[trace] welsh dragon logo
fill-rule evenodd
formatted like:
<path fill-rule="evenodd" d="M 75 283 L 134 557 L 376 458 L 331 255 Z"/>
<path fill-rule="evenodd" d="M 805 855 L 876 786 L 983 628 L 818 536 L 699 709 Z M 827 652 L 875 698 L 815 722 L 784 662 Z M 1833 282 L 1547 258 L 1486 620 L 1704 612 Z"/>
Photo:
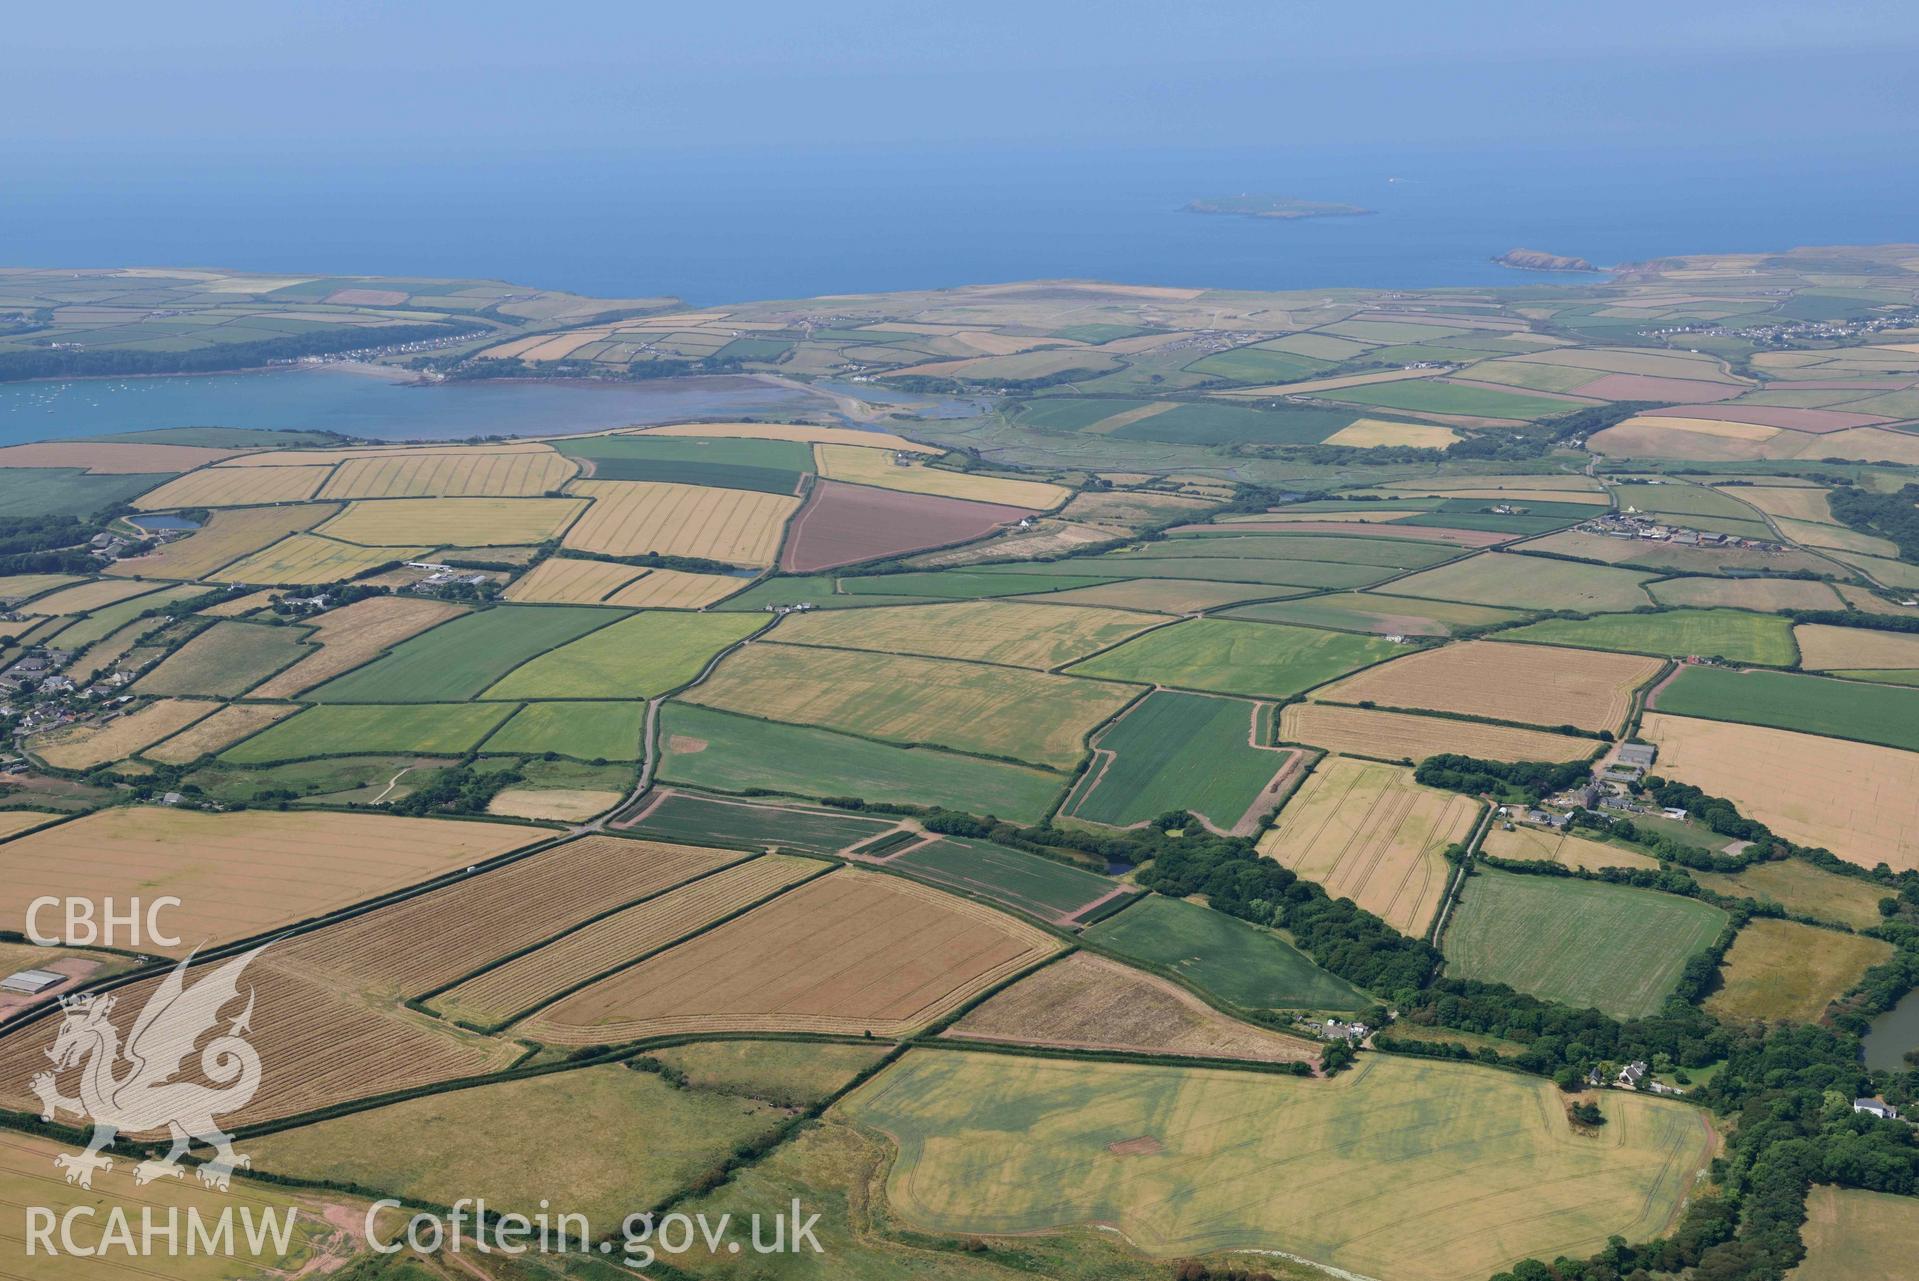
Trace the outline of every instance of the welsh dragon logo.
<path fill-rule="evenodd" d="M 95 1130 L 85 1152 L 55 1157 L 68 1183 L 91 1189 L 94 1172 L 113 1168 L 113 1158 L 100 1154 L 120 1133 L 168 1132 L 173 1146 L 162 1158 L 141 1161 L 134 1171 L 137 1185 L 184 1175 L 179 1163 L 195 1140 L 214 1149 L 215 1159 L 198 1170 L 200 1181 L 224 1192 L 234 1169 L 250 1165 L 250 1159 L 232 1149 L 232 1137 L 217 1126 L 214 1117 L 245 1107 L 261 1084 L 261 1059 L 242 1035 L 249 1031 L 255 995 L 249 988 L 245 1010 L 200 1051 L 200 1072 L 214 1085 L 174 1080 L 201 1037 L 220 1021 L 220 1011 L 239 996 L 240 975 L 263 948 L 257 948 L 225 963 L 189 987 L 184 978 L 191 956 L 172 969 L 143 1007 L 123 1045 L 112 1021 L 115 997 L 85 995 L 62 1001 L 64 1014 L 55 1042 L 47 1052 L 55 1069 L 35 1075 L 30 1087 L 42 1102 L 42 1120 L 53 1121 L 64 1111 L 92 1121 Z M 59 1077 L 78 1068 L 78 1098 L 59 1093 Z"/>

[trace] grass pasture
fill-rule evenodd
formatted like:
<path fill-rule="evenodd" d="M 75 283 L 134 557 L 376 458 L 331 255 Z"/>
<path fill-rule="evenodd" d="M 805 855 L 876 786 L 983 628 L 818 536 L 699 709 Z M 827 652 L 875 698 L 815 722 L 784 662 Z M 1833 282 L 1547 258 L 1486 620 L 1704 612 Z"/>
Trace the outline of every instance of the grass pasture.
<path fill-rule="evenodd" d="M 1594 871 L 1614 867 L 1657 871 L 1661 867 L 1657 858 L 1621 846 L 1555 831 L 1520 825 L 1509 831 L 1496 822 L 1486 833 L 1481 849 L 1492 856 L 1519 861 L 1555 863 L 1576 869 Z"/>
<path fill-rule="evenodd" d="M 1487 553 L 1431 569 L 1391 583 L 1386 594 L 1533 611 L 1560 610 L 1583 612 L 1624 611 L 1652 603 L 1643 584 L 1654 575 L 1630 570 L 1509 554 Z"/>
<path fill-rule="evenodd" d="M 1617 1018 L 1641 1017 L 1655 1013 L 1674 989 L 1686 961 L 1712 943 L 1728 921 L 1725 911 L 1699 901 L 1635 888 L 1549 876 L 1522 875 L 1482 868 L 1466 882 L 1443 936 L 1443 950 L 1451 977 L 1508 984 L 1520 991 L 1577 1008 L 1595 1007 Z"/>
<path fill-rule="evenodd" d="M 517 710 L 516 705 L 501 703 L 336 704 L 313 707 L 225 750 L 219 759 L 234 764 L 260 764 L 318 756 L 363 753 L 415 753 L 458 756 L 478 746 L 485 737 Z"/>
<path fill-rule="evenodd" d="M 1685 577 L 1650 584 L 1646 590 L 1662 605 L 1708 609 L 1725 608 L 1770 612 L 1791 609 L 1842 609 L 1845 604 L 1828 584 L 1818 582 L 1793 579 Z"/>
<path fill-rule="evenodd" d="M 1790 1273 L 1791 1281 L 1859 1281 L 1871 1277 L 1897 1277 L 1910 1266 L 1913 1241 L 1919 1238 L 1919 1198 L 1824 1185 L 1813 1186 L 1807 1198 L 1807 1217 L 1801 1234 L 1806 1246 L 1806 1259 Z"/>
<path fill-rule="evenodd" d="M 1479 816 L 1481 806 L 1470 797 L 1420 786 L 1405 767 L 1334 757 L 1322 762 L 1285 806 L 1276 823 L 1259 841 L 1260 852 L 1326 889 L 1333 898 L 1348 898 L 1409 936 L 1420 937 L 1427 933 L 1452 872 L 1444 853 L 1450 844 L 1467 838 Z"/>
<path fill-rule="evenodd" d="M 1796 627 L 1794 634 L 1800 648 L 1802 665 L 1809 670 L 1872 670 L 1879 671 L 1919 669 L 1919 635 L 1810 624 Z"/>
<path fill-rule="evenodd" d="M 812 450 L 806 443 L 774 440 L 705 439 L 636 434 L 579 437 L 554 443 L 560 453 L 589 463 L 596 480 L 659 482 L 720 487 L 789 495 L 795 493 L 802 475 L 813 470 Z"/>
<path fill-rule="evenodd" d="M 243 693 L 275 673 L 314 653 L 314 648 L 304 642 L 305 629 L 223 620 L 208 627 L 140 678 L 132 689 L 140 694 L 234 696 Z"/>
<path fill-rule="evenodd" d="M 893 804 L 930 805 L 1031 823 L 1043 817 L 1068 782 L 1064 774 L 925 747 L 907 748 L 831 731 L 765 721 L 676 701 L 661 709 L 662 780 L 735 793 L 757 788 L 807 798 L 848 797 Z"/>
<path fill-rule="evenodd" d="M 1404 648 L 1380 638 L 1283 625 L 1203 617 L 1156 630 L 1071 668 L 1075 674 L 1225 693 L 1282 698 L 1402 652 Z"/>
<path fill-rule="evenodd" d="M 1408 1281 L 1457 1281 L 1498 1272 L 1525 1256 L 1579 1255 L 1614 1233 L 1639 1241 L 1663 1232 L 1716 1148 L 1712 1132 L 1699 1111 L 1669 1100 L 1609 1096 L 1605 1142 L 1575 1134 L 1550 1083 L 1469 1065 L 1370 1056 L 1359 1070 L 1331 1081 L 1166 1065 L 1088 1063 L 921 1049 L 854 1092 L 841 1106 L 854 1121 L 889 1134 L 900 1149 L 886 1186 L 890 1209 L 918 1229 L 948 1234 L 1022 1235 L 1101 1221 L 1156 1258 L 1187 1256 L 1225 1249 L 1282 1250 L 1360 1275 Z M 1390 1169 L 1393 1193 L 1380 1186 L 1380 1171 Z"/>
<path fill-rule="evenodd" d="M 1704 1008 L 1723 1020 L 1736 1023 L 1760 1020 L 1813 1023 L 1820 1019 L 1830 1002 L 1855 985 L 1866 970 L 1893 957 L 1892 944 L 1853 934 L 1844 934 L 1792 921 L 1759 918 L 1743 926 L 1725 957 L 1720 971 L 1721 986 L 1706 999 Z"/>
<path fill-rule="evenodd" d="M 1095 740 L 1096 758 L 1068 810 L 1074 818 L 1123 827 L 1145 822 L 1176 808 L 1196 813 L 1222 831 L 1233 829 L 1279 772 L 1297 757 L 1295 752 L 1256 745 L 1254 733 L 1259 704 L 1228 698 L 1156 689 Z"/>
<path fill-rule="evenodd" d="M 1436 379 L 1412 379 L 1316 392 L 1318 398 L 1350 404 L 1420 413 L 1528 421 L 1566 414 L 1582 407 L 1582 402 Z"/>
<path fill-rule="evenodd" d="M 784 618 L 773 635 L 783 643 L 899 653 L 1049 669 L 1113 646 L 1162 621 L 1149 615 L 1116 610 L 991 601 L 970 601 L 917 606 L 884 606 L 856 611 L 818 612 Z"/>
<path fill-rule="evenodd" d="M 1332 702 L 1454 713 L 1550 727 L 1568 724 L 1590 731 L 1620 729 L 1631 705 L 1634 691 L 1658 674 L 1663 664 L 1654 658 L 1581 650 L 1507 645 L 1493 641 L 1467 641 L 1419 652 L 1376 666 L 1316 692 L 1316 697 Z"/>
<path fill-rule="evenodd" d="M 532 658 L 506 674 L 480 696 L 487 699 L 650 698 L 693 681 L 714 655 L 758 629 L 762 621 L 750 615 L 645 612 L 628 616 Z"/>
<path fill-rule="evenodd" d="M 1117 882 L 1094 872 L 984 841 L 953 837 L 943 837 L 886 858 L 886 866 L 939 886 L 991 900 L 1056 925 L 1064 925 L 1080 911 L 1119 890 Z"/>
<path fill-rule="evenodd" d="M 907 744 L 926 744 L 1064 769 L 1073 766 L 1083 754 L 1085 736 L 1139 692 L 1125 685 L 962 662 L 820 649 L 759 642 L 732 653 L 706 681 L 680 695 L 687 702 L 763 718 Z"/>
<path fill-rule="evenodd" d="M 838 811 L 805 809 L 709 796 L 668 788 L 647 801 L 635 817 L 615 824 L 623 831 L 660 840 L 747 850 L 771 850 L 805 854 L 829 854 L 868 840 L 895 827 L 893 820 Z"/>
<path fill-rule="evenodd" d="M 479 749 L 489 754 L 523 753 L 536 756 L 550 751 L 579 760 L 631 761 L 639 759 L 645 706 L 641 701 L 572 701 L 527 703 L 482 742 Z"/>
<path fill-rule="evenodd" d="M 1169 973 L 1231 1005 L 1250 1010 L 1275 1009 L 1358 1011 L 1372 1005 L 1372 997 L 1315 964 L 1311 958 L 1273 932 L 1190 902 L 1150 894 L 1094 925 L 1083 934 L 1093 945 L 1150 969 Z"/>
<path fill-rule="evenodd" d="M 1777 616 L 1726 609 L 1678 609 L 1648 614 L 1604 615 L 1586 619 L 1549 619 L 1501 633 L 1500 639 L 1672 657 L 1703 656 L 1773 666 L 1788 666 L 1797 658 L 1790 621 Z"/>
<path fill-rule="evenodd" d="M 478 696 L 523 662 L 619 620 L 621 616 L 606 610 L 581 606 L 501 606 L 471 613 L 401 642 L 384 656 L 316 688 L 307 696 L 311 701 L 345 703 L 394 703 L 459 700 Z"/>
<path fill-rule="evenodd" d="M 1795 674 L 1693 666 L 1684 668 L 1658 691 L 1653 702 L 1659 711 L 1673 715 L 1707 718 L 1843 738 L 1909 750 L 1919 750 L 1919 689 L 1892 687 Z"/>
<path fill-rule="evenodd" d="M 1876 905 L 1888 895 L 1884 886 L 1825 870 L 1802 860 L 1789 858 L 1752 864 L 1736 873 L 1689 872 L 1702 885 L 1723 894 L 1779 903 L 1789 912 L 1850 926 L 1859 931 L 1885 922 Z"/>
<path fill-rule="evenodd" d="M 1295 601 L 1279 601 L 1245 605 L 1226 611 L 1226 617 L 1389 635 L 1422 636 L 1449 636 L 1455 628 L 1473 627 L 1509 621 L 1522 616 L 1515 611 L 1443 602 L 1423 602 L 1356 592 L 1317 596 Z"/>
<path fill-rule="evenodd" d="M 465 612 L 459 605 L 420 597 L 384 595 L 366 598 L 309 618 L 307 642 L 320 648 L 252 690 L 253 698 L 287 698 L 366 663 L 390 647 Z"/>

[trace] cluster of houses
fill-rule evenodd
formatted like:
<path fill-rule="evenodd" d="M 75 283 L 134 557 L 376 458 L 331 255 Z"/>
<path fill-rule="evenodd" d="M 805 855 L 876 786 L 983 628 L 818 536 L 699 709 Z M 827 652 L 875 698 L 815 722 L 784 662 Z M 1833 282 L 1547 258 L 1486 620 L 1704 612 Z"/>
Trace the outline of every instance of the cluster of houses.
<path fill-rule="evenodd" d="M 1341 1040 L 1356 1044 L 1363 1042 L 1374 1029 L 1362 1022 L 1354 1021 L 1348 1022 L 1329 1017 L 1323 1020 L 1307 1019 L 1299 1020 L 1297 1025 L 1327 1040 Z"/>
<path fill-rule="evenodd" d="M 1749 539 L 1733 535 L 1695 529 L 1671 523 L 1629 507 L 1622 511 L 1610 512 L 1576 526 L 1577 531 L 1616 538 L 1666 542 L 1674 545 L 1715 548 L 1734 548 L 1779 554 L 1786 550 L 1782 543 Z"/>
<path fill-rule="evenodd" d="M 1912 311 L 1848 320 L 1786 320 L 1773 323 L 1730 328 L 1722 325 L 1694 324 L 1671 326 L 1641 332 L 1656 336 L 1692 334 L 1739 338 L 1761 346 L 1786 347 L 1805 342 L 1844 343 L 1881 332 L 1909 329 L 1919 321 Z"/>
<path fill-rule="evenodd" d="M 1643 1060 L 1635 1060 L 1622 1067 L 1609 1081 L 1601 1067 L 1594 1067 L 1588 1074 L 1586 1083 L 1595 1088 L 1610 1087 L 1673 1096 L 1682 1096 L 1687 1092 L 1678 1087 L 1658 1081 L 1653 1076 L 1650 1064 Z"/>
<path fill-rule="evenodd" d="M 1560 830 L 1567 826 L 1574 811 L 1591 810 L 1619 815 L 1656 815 L 1682 823 L 1689 813 L 1683 808 L 1657 806 L 1636 796 L 1632 789 L 1641 783 L 1657 757 L 1657 746 L 1643 743 L 1623 743 L 1590 780 L 1546 799 L 1544 806 L 1499 808 L 1499 816 L 1510 826 L 1521 823 Z"/>

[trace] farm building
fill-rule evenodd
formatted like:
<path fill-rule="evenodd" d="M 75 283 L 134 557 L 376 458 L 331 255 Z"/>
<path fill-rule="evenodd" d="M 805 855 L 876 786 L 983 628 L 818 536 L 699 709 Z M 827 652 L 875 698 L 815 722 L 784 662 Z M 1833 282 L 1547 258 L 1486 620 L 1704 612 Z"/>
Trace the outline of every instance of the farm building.
<path fill-rule="evenodd" d="M 1620 746 L 1616 755 L 1618 765 L 1644 769 L 1649 768 L 1655 763 L 1657 752 L 1656 746 L 1651 744 L 1629 743 Z"/>
<path fill-rule="evenodd" d="M 46 970 L 28 969 L 13 974 L 0 981 L 0 991 L 36 995 L 68 981 L 68 976 Z"/>

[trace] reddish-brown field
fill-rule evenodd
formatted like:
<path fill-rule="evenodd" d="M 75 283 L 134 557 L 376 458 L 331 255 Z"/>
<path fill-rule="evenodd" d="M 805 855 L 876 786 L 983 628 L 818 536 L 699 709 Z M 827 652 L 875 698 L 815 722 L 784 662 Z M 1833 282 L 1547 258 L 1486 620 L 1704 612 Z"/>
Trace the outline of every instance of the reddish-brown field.
<path fill-rule="evenodd" d="M 358 988 L 416 996 L 453 981 L 498 958 L 551 937 L 602 910 L 655 894 L 739 857 L 735 853 L 600 835 L 591 835 L 296 939 L 277 954 L 291 965 Z"/>
<path fill-rule="evenodd" d="M 855 485 L 821 479 L 792 524 L 779 567 L 786 572 L 814 572 L 877 558 L 969 541 L 1031 514 L 1022 508 Z"/>
<path fill-rule="evenodd" d="M 1746 389 L 1741 386 L 1707 381 L 1624 373 L 1610 373 L 1575 388 L 1575 394 L 1609 400 L 1622 401 L 1693 402 L 1706 403 L 1731 398 Z"/>
<path fill-rule="evenodd" d="M 1756 424 L 1812 434 L 1824 434 L 1852 428 L 1869 426 L 1894 421 L 1884 416 L 1832 410 L 1756 405 L 1683 405 L 1660 411 L 1665 416 Z"/>

